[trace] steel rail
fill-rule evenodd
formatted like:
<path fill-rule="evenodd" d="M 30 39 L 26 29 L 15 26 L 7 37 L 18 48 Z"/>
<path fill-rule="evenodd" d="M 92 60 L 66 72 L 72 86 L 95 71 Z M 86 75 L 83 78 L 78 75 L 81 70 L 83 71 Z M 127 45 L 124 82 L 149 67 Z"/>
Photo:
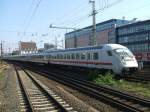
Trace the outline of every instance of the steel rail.
<path fill-rule="evenodd" d="M 32 112 L 33 112 L 33 108 L 31 104 L 30 100 L 27 94 L 27 92 L 20 77 L 17 69 L 15 65 L 15 69 L 17 77 L 21 91 L 22 91 L 25 101 L 25 103 L 27 107 L 27 111 Z"/>
<path fill-rule="evenodd" d="M 105 102 L 109 103 L 114 106 L 122 110 L 124 110 L 134 112 L 143 112 L 143 110 L 136 108 L 128 104 L 126 104 L 122 102 L 107 96 L 108 95 L 103 94 L 100 92 L 94 89 L 93 88 L 83 84 L 82 82 L 66 77 L 59 75 L 59 76 L 53 73 L 48 72 L 46 71 L 38 70 L 38 72 L 36 71 L 37 73 L 47 76 L 48 78 L 52 78 L 52 79 L 64 84 L 68 86 L 70 86 L 79 90 L 80 91 L 85 93 L 96 98 L 104 101 Z M 33 68 L 32 69 L 33 71 Z"/>
<path fill-rule="evenodd" d="M 66 109 L 68 108 L 66 108 L 61 104 L 52 96 L 48 93 L 48 91 L 41 86 L 42 85 L 38 83 L 40 82 L 38 82 L 27 72 L 23 69 L 22 69 L 26 74 L 32 81 L 35 85 L 35 87 L 36 85 L 38 89 L 39 88 L 42 93 L 46 96 L 47 96 L 49 100 L 53 100 L 52 101 L 58 108 L 59 110 L 60 108 L 61 112 L 68 112 L 70 111 Z M 32 103 L 27 91 L 25 86 L 24 85 L 22 80 L 19 75 L 18 70 L 17 72 L 17 76 L 19 79 L 19 81 L 21 85 L 24 92 L 24 96 L 25 94 L 27 101 L 28 106 L 29 104 L 29 108 L 30 112 L 35 112 L 35 110 Z"/>

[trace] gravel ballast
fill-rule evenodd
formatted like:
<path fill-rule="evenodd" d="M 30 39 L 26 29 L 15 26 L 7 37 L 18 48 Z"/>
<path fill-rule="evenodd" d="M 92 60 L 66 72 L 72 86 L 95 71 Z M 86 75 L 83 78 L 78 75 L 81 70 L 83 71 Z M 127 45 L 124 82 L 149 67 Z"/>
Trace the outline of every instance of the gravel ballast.
<path fill-rule="evenodd" d="M 56 82 L 56 81 L 51 80 L 43 76 L 39 75 L 38 75 L 35 73 L 31 72 L 35 77 L 48 87 L 54 91 L 59 95 L 65 100 L 73 107 L 78 111 L 81 112 L 97 112 L 95 111 L 104 112 L 117 112 L 119 111 L 115 109 L 110 106 L 103 103 L 80 92 L 69 87 L 68 87 Z"/>
<path fill-rule="evenodd" d="M 18 99 L 16 89 L 16 79 L 15 72 L 13 68 L 14 67 L 10 67 L 10 66 L 8 67 L 0 74 L 3 75 L 2 79 L 0 81 L 0 112 L 17 112 L 18 110 Z"/>

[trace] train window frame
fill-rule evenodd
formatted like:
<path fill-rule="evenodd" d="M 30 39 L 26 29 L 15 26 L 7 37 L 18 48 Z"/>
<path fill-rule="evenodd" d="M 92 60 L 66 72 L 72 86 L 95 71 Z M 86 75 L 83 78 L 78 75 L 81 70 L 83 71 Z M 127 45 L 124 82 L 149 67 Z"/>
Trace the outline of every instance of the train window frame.
<path fill-rule="evenodd" d="M 76 53 L 76 59 L 79 60 L 80 58 L 80 54 L 78 53 Z"/>
<path fill-rule="evenodd" d="M 112 52 L 109 50 L 108 52 L 107 50 L 107 55 L 110 56 L 112 56 Z"/>
<path fill-rule="evenodd" d="M 59 55 L 57 53 L 56 55 L 56 59 L 59 59 Z"/>
<path fill-rule="evenodd" d="M 84 52 L 80 54 L 81 58 L 81 60 L 86 60 L 86 53 Z M 84 55 L 84 59 L 83 57 Z"/>
<path fill-rule="evenodd" d="M 53 55 L 51 55 L 51 59 L 53 59 Z"/>
<path fill-rule="evenodd" d="M 48 59 L 51 59 L 51 55 L 47 55 Z"/>
<path fill-rule="evenodd" d="M 67 59 L 70 59 L 70 54 L 67 54 Z"/>
<path fill-rule="evenodd" d="M 99 60 L 99 53 L 97 52 L 93 52 L 93 60 Z M 96 54 L 96 55 L 95 56 L 95 54 Z"/>
<path fill-rule="evenodd" d="M 71 59 L 74 60 L 75 58 L 75 54 L 73 53 L 71 53 Z"/>
<path fill-rule="evenodd" d="M 67 59 L 67 54 L 64 54 L 64 59 Z"/>
<path fill-rule="evenodd" d="M 57 57 L 58 56 L 54 55 L 54 59 L 57 59 Z"/>
<path fill-rule="evenodd" d="M 60 59 L 63 59 L 63 55 L 61 53 L 60 55 Z"/>
<path fill-rule="evenodd" d="M 87 55 L 87 60 L 91 60 L 91 53 L 88 52 Z"/>

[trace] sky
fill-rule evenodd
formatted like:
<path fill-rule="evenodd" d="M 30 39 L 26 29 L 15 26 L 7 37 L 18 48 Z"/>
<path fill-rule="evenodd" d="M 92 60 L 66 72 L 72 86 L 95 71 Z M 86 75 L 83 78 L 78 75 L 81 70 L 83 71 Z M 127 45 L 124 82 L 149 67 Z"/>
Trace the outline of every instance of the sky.
<path fill-rule="evenodd" d="M 51 43 L 55 44 L 55 40 L 57 37 L 58 44 L 61 48 L 62 42 L 64 42 L 64 35 L 67 31 L 68 32 L 72 30 L 58 29 L 50 29 L 49 26 L 51 23 L 53 26 L 64 27 L 82 28 L 87 26 L 92 25 L 92 17 L 90 16 L 92 8 L 91 3 L 90 5 L 89 0 L 0 0 L 0 41 L 3 43 L 4 47 L 4 51 L 7 52 L 11 51 L 18 47 L 18 42 L 21 41 L 34 41 L 37 43 L 38 47 L 42 47 L 45 42 Z M 96 11 L 97 9 L 98 13 L 96 16 L 96 23 L 102 22 L 113 18 L 114 19 L 122 19 L 123 16 L 127 20 L 131 20 L 134 18 L 138 18 L 138 20 L 145 20 L 150 19 L 150 13 L 149 15 L 150 5 L 150 0 L 99 0 L 95 0 L 96 4 Z"/>

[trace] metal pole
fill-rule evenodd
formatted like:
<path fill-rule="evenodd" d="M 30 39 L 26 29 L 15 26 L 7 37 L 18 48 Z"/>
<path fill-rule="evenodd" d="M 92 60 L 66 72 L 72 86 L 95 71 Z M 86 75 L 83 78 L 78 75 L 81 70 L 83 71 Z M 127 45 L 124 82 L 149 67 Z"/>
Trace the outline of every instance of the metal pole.
<path fill-rule="evenodd" d="M 89 3 L 93 4 L 92 5 L 92 12 L 91 16 L 93 16 L 93 24 L 92 33 L 92 37 L 91 42 L 92 40 L 91 45 L 93 46 L 97 44 L 96 41 L 96 17 L 95 17 L 97 13 L 95 9 L 95 1 L 90 0 Z"/>
<path fill-rule="evenodd" d="M 55 49 L 57 49 L 57 37 L 55 35 Z"/>
<path fill-rule="evenodd" d="M 1 63 L 2 65 L 2 61 L 3 53 L 3 45 L 1 41 Z"/>
<path fill-rule="evenodd" d="M 77 39 L 76 30 L 74 30 L 74 48 L 77 48 Z"/>

